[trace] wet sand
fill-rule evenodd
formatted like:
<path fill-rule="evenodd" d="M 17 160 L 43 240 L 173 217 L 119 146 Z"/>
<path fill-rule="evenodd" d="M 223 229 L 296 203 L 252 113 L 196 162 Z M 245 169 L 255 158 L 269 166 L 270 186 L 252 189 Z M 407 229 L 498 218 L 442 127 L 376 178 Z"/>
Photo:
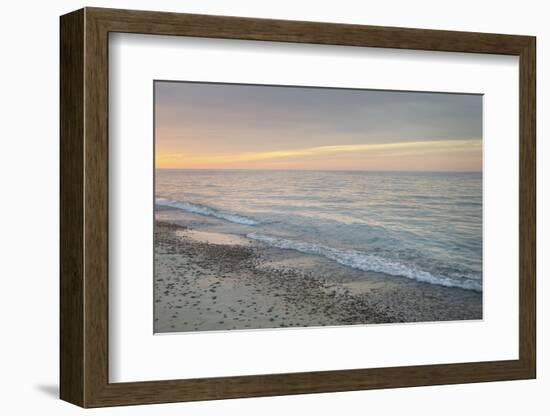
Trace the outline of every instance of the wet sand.
<path fill-rule="evenodd" d="M 242 236 L 198 230 L 182 225 L 157 220 L 155 228 L 154 329 L 156 333 L 198 331 L 344 325 L 359 324 L 469 320 L 482 318 L 482 295 L 478 292 L 423 283 L 409 279 L 352 269 L 321 257 L 271 247 Z"/>

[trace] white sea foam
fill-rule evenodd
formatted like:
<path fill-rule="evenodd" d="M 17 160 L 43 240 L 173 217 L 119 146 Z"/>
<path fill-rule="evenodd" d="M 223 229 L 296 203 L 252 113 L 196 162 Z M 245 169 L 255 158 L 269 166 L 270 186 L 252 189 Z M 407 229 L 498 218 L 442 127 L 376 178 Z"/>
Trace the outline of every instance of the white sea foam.
<path fill-rule="evenodd" d="M 428 283 L 451 287 L 457 287 L 470 290 L 478 291 L 482 291 L 482 285 L 480 280 L 465 276 L 461 277 L 450 277 L 432 273 L 414 268 L 382 257 L 353 250 L 343 250 L 316 244 L 301 241 L 285 239 L 254 233 L 249 233 L 247 237 L 281 249 L 292 249 L 303 253 L 323 256 L 346 266 L 365 271 L 379 272 L 395 276 L 400 276 Z"/>
<path fill-rule="evenodd" d="M 247 217 L 229 212 L 220 210 L 203 205 L 180 201 L 176 201 L 163 198 L 156 198 L 156 204 L 160 206 L 165 206 L 180 209 L 191 213 L 218 218 L 235 223 L 247 225 L 258 225 L 257 221 Z"/>

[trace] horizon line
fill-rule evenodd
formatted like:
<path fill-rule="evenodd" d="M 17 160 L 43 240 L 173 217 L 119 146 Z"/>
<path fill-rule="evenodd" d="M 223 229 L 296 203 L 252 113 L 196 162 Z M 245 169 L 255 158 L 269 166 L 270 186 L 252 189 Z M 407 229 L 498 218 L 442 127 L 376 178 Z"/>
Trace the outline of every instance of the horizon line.
<path fill-rule="evenodd" d="M 200 171 L 210 171 L 214 170 L 223 171 L 312 171 L 335 172 L 388 172 L 411 173 L 483 173 L 483 170 L 400 170 L 362 169 L 308 169 L 306 168 L 298 169 L 260 168 L 199 168 L 155 167 L 155 170 L 177 170 Z"/>

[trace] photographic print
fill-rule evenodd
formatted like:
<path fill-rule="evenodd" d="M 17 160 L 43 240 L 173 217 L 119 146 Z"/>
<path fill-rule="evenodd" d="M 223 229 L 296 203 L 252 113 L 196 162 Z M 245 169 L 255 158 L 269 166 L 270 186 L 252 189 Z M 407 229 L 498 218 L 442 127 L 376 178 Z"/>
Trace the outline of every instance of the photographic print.
<path fill-rule="evenodd" d="M 482 319 L 482 95 L 448 93 L 166 81 L 154 81 L 155 164 L 154 247 L 154 333 L 258 329 L 473 320 Z"/>

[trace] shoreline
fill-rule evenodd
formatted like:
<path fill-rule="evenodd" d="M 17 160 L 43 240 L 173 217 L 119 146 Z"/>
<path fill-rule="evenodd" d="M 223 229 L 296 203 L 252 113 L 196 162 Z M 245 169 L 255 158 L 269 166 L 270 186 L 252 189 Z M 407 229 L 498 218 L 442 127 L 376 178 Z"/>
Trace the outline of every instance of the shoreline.
<path fill-rule="evenodd" d="M 482 319 L 482 296 L 479 292 L 418 282 L 408 278 L 352 269 L 318 256 L 272 247 L 260 242 L 228 233 L 201 230 L 194 222 L 192 227 L 183 225 L 182 221 L 170 222 L 156 219 L 155 225 L 154 333 L 274 328 L 333 326 L 363 324 L 450 321 Z"/>

